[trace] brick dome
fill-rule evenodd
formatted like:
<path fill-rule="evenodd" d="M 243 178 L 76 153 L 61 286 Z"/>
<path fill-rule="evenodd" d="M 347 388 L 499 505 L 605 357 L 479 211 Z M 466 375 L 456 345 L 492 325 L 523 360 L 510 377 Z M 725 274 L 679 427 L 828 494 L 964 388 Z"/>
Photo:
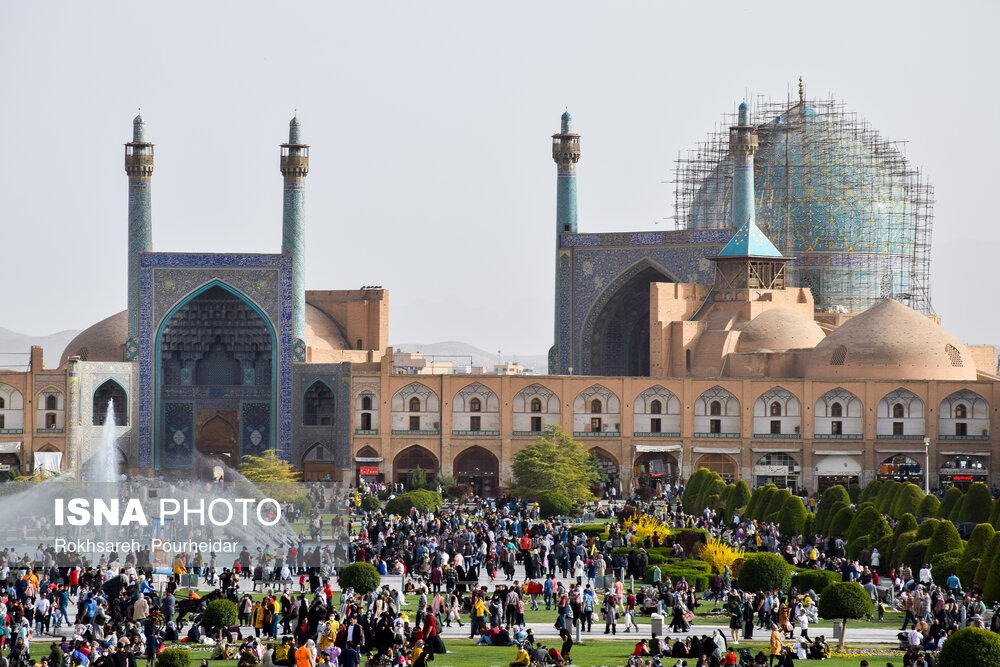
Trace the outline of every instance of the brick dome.
<path fill-rule="evenodd" d="M 777 352 L 795 349 L 812 348 L 824 340 L 825 335 L 821 327 L 813 320 L 790 308 L 778 307 L 765 310 L 742 329 L 737 344 L 737 352 L 769 351 Z"/>

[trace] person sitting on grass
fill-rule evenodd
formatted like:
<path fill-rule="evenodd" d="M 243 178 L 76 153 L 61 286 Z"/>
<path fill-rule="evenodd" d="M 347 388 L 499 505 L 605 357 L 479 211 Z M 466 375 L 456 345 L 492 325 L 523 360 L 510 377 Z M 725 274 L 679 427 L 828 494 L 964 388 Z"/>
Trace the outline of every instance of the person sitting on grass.
<path fill-rule="evenodd" d="M 509 663 L 509 667 L 527 667 L 530 663 L 530 657 L 526 649 L 522 646 L 517 646 L 514 660 Z"/>

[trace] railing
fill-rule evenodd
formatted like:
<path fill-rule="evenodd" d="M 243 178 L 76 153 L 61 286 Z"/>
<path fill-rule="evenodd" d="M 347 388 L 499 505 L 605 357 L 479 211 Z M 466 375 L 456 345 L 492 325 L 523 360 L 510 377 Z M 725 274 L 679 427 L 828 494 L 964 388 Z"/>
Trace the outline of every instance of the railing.
<path fill-rule="evenodd" d="M 858 440 L 863 439 L 863 434 L 814 434 L 813 438 L 816 439 L 843 440 Z"/>
<path fill-rule="evenodd" d="M 464 437 L 471 436 L 500 436 L 500 430 L 453 430 L 451 435 Z"/>
<path fill-rule="evenodd" d="M 393 429 L 391 431 L 391 435 L 400 435 L 423 436 L 437 436 L 441 433 L 437 430 L 401 430 Z"/>
<path fill-rule="evenodd" d="M 620 431 L 574 431 L 573 433 L 574 437 L 621 437 Z"/>
<path fill-rule="evenodd" d="M 739 433 L 703 433 L 695 432 L 694 435 L 695 438 L 715 438 L 732 439 L 736 439 L 741 437 Z"/>
<path fill-rule="evenodd" d="M 355 435 L 378 435 L 378 429 L 355 429 Z"/>
<path fill-rule="evenodd" d="M 516 430 L 512 432 L 513 437 L 536 437 L 542 435 L 543 431 L 516 431 Z"/>
<path fill-rule="evenodd" d="M 925 438 L 924 434 L 877 434 L 875 439 L 886 440 L 917 440 L 921 441 Z"/>
<path fill-rule="evenodd" d="M 661 437 L 666 438 L 679 438 L 681 434 L 678 432 L 634 432 L 632 437 L 641 438 L 657 438 Z"/>
<path fill-rule="evenodd" d="M 801 434 L 797 433 L 754 433 L 752 438 L 759 439 L 801 439 Z"/>
<path fill-rule="evenodd" d="M 989 441 L 989 435 L 939 435 L 936 439 L 944 441 Z"/>
<path fill-rule="evenodd" d="M 23 429 L 19 428 L 18 429 L 10 428 L 0 429 L 0 434 L 23 434 Z"/>
<path fill-rule="evenodd" d="M 35 430 L 38 433 L 58 434 L 66 432 L 64 428 L 39 428 Z"/>

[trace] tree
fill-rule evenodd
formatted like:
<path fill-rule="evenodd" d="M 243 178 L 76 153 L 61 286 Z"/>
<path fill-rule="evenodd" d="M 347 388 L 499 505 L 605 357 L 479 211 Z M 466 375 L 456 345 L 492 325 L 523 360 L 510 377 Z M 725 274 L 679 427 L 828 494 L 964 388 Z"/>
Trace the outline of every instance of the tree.
<path fill-rule="evenodd" d="M 934 494 L 927 494 L 924 497 L 915 516 L 926 517 L 936 517 L 939 510 L 940 502 Z"/>
<path fill-rule="evenodd" d="M 589 452 L 587 456 L 586 463 L 587 467 L 596 473 L 598 483 L 603 484 L 609 481 L 610 478 L 600 460 L 593 452 Z"/>
<path fill-rule="evenodd" d="M 778 521 L 780 528 L 782 534 L 788 537 L 804 533 L 806 518 L 808 513 L 801 499 L 797 496 L 789 496 L 785 501 L 778 513 Z"/>
<path fill-rule="evenodd" d="M 894 518 L 898 518 L 907 513 L 912 515 L 917 513 L 922 502 L 925 496 L 924 492 L 914 484 L 911 483 L 904 485 L 898 496 L 890 513 Z"/>
<path fill-rule="evenodd" d="M 747 507 L 752 496 L 746 481 L 741 479 L 736 482 L 728 500 L 727 507 L 727 519 L 731 518 L 733 514 L 742 508 Z"/>
<path fill-rule="evenodd" d="M 943 518 L 948 518 L 954 506 L 963 495 L 960 489 L 956 487 L 951 487 L 946 492 L 938 508 L 936 516 Z"/>
<path fill-rule="evenodd" d="M 528 500 L 538 501 L 544 496 L 551 498 L 559 497 L 574 503 L 581 504 L 594 499 L 590 487 L 598 482 L 598 476 L 587 464 L 588 454 L 580 443 L 564 432 L 559 425 L 546 427 L 546 432 L 513 456 L 512 467 L 514 482 L 510 489 L 512 494 Z"/>
<path fill-rule="evenodd" d="M 937 663 L 938 667 L 969 667 L 981 665 L 1000 665 L 1000 636 L 988 630 L 980 628 L 968 627 L 959 630 L 946 638 L 942 646 Z"/>
<path fill-rule="evenodd" d="M 868 617 L 872 612 L 872 605 L 871 598 L 861 585 L 855 582 L 838 582 L 828 586 L 820 597 L 818 610 L 821 617 L 828 620 L 842 619 L 843 625 L 839 642 L 839 650 L 843 652 L 844 646 L 847 622 L 850 619 L 859 619 Z"/>
<path fill-rule="evenodd" d="M 944 521 L 939 524 L 931 538 L 924 556 L 925 562 L 931 562 L 938 556 L 953 551 L 960 551 L 963 547 L 963 541 L 954 524 L 949 521 Z"/>
<path fill-rule="evenodd" d="M 791 573 L 790 566 L 780 555 L 767 552 L 760 552 L 747 555 L 739 572 L 738 580 L 739 588 L 746 592 L 781 590 L 788 588 L 790 584 Z"/>
<path fill-rule="evenodd" d="M 407 476 L 406 483 L 406 487 L 408 491 L 412 491 L 422 489 L 427 489 L 428 480 L 426 475 L 422 469 L 419 466 Z"/>
<path fill-rule="evenodd" d="M 372 564 L 365 562 L 355 562 L 343 568 L 338 576 L 338 582 L 341 590 L 345 590 L 350 587 L 357 593 L 362 596 L 378 589 L 380 582 L 380 576 L 378 571 Z"/>
<path fill-rule="evenodd" d="M 962 507 L 961 521 L 970 522 L 980 524 L 988 521 L 991 513 L 993 500 L 988 487 L 983 483 L 973 483 L 966 493 Z"/>
<path fill-rule="evenodd" d="M 830 510 L 836 502 L 842 502 L 846 505 L 850 505 L 850 498 L 846 489 L 840 485 L 834 485 L 829 488 L 823 493 L 817 506 L 816 517 L 816 525 L 821 533 L 826 534 L 825 529 L 829 519 Z"/>
<path fill-rule="evenodd" d="M 263 452 L 260 456 L 244 455 L 238 470 L 247 480 L 255 485 L 268 496 L 282 502 L 293 502 L 305 493 L 298 483 L 300 475 L 291 467 L 290 463 L 280 458 L 276 449 L 270 449 Z"/>
<path fill-rule="evenodd" d="M 375 496 L 368 495 L 361 499 L 361 509 L 366 512 L 378 511 L 381 507 L 381 501 Z"/>

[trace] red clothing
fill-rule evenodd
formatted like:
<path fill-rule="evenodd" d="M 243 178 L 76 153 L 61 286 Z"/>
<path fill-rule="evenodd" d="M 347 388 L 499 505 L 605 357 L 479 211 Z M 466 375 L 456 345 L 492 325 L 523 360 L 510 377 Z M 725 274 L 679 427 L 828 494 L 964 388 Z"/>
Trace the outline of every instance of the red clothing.
<path fill-rule="evenodd" d="M 738 659 L 735 653 L 730 650 L 726 655 L 724 659 L 723 665 L 738 665 Z"/>
<path fill-rule="evenodd" d="M 426 614 L 423 632 L 423 636 L 425 640 L 429 639 L 436 636 L 436 621 L 433 614 Z"/>

